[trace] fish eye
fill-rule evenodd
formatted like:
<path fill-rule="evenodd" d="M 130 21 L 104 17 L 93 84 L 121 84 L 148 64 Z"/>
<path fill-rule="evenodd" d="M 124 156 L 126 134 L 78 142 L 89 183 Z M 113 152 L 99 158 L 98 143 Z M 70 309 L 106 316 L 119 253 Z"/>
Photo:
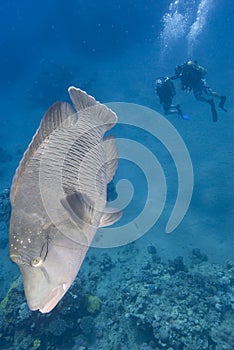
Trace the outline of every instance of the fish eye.
<path fill-rule="evenodd" d="M 36 258 L 31 261 L 31 265 L 34 267 L 37 267 L 41 265 L 42 264 L 42 260 L 41 257 L 38 257 Z"/>

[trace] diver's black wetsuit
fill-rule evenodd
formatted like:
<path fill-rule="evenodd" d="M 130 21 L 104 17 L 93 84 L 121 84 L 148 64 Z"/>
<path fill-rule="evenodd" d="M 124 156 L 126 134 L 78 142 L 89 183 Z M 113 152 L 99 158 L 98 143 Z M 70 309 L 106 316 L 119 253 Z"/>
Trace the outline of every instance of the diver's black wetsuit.
<path fill-rule="evenodd" d="M 217 121 L 217 117 L 218 117 L 217 113 L 213 99 L 206 98 L 203 93 L 207 95 L 215 97 L 220 99 L 219 107 L 225 111 L 224 104 L 226 100 L 226 96 L 223 96 L 214 91 L 207 85 L 204 77 L 207 73 L 205 69 L 195 62 L 189 61 L 180 66 L 176 66 L 175 71 L 176 75 L 170 79 L 172 80 L 180 78 L 181 82 L 181 88 L 184 90 L 189 91 L 193 90 L 194 95 L 197 100 L 204 102 L 209 103 L 211 107 L 212 117 L 214 122 Z"/>
<path fill-rule="evenodd" d="M 180 116 L 182 116 L 182 112 L 180 106 L 181 105 L 174 105 L 172 104 L 173 100 L 173 98 L 176 94 L 174 83 L 172 82 L 170 78 L 166 77 L 167 78 L 160 78 L 156 79 L 155 86 L 155 91 L 159 98 L 160 102 L 160 104 L 162 104 L 164 111 L 165 115 L 177 113 Z"/>

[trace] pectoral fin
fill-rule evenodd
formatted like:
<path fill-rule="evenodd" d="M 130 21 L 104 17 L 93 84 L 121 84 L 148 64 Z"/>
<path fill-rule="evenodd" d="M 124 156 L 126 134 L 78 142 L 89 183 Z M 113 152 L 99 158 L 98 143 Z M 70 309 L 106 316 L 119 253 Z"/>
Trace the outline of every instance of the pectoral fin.
<path fill-rule="evenodd" d="M 117 209 L 113 208 L 105 208 L 105 211 L 102 216 L 100 222 L 99 227 L 104 227 L 109 226 L 113 224 L 119 220 L 122 217 L 123 213 L 122 211 L 118 211 Z"/>
<path fill-rule="evenodd" d="M 77 223 L 80 229 L 83 229 L 86 224 L 92 224 L 92 220 L 94 213 L 94 206 L 91 200 L 86 195 L 79 192 L 74 192 L 74 193 L 67 195 L 65 198 L 61 199 L 61 203 L 70 215 L 73 220 Z"/>

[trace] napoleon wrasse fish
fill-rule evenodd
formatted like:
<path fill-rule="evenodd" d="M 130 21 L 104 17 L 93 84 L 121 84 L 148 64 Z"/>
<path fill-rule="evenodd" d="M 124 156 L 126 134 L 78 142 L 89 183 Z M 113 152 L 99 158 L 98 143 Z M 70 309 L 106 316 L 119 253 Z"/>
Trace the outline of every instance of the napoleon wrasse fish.
<path fill-rule="evenodd" d="M 113 179 L 117 166 L 117 152 L 115 139 L 111 137 L 103 139 L 103 134 L 117 123 L 117 117 L 115 113 L 82 90 L 71 86 L 68 91 L 76 111 L 67 102 L 58 102 L 51 106 L 44 116 L 37 131 L 23 157 L 15 174 L 11 189 L 11 200 L 12 210 L 10 222 L 10 257 L 19 266 L 23 279 L 25 293 L 28 305 L 31 310 L 38 310 L 44 313 L 50 312 L 57 304 L 67 291 L 74 280 L 79 270 L 98 227 L 109 226 L 121 218 L 123 212 L 106 207 L 106 194 L 107 184 Z"/>

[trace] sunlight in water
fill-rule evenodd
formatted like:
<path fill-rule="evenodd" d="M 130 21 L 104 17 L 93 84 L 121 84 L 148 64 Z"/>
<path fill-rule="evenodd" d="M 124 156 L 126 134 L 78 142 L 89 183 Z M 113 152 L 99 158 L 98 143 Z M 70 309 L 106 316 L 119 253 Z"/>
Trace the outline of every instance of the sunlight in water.
<path fill-rule="evenodd" d="M 188 55 L 192 54 L 198 40 L 198 38 L 204 30 L 210 11 L 212 7 L 212 0 L 177 0 L 170 3 L 169 8 L 167 13 L 165 13 L 162 19 L 162 30 L 160 34 L 162 57 L 168 52 L 168 50 L 177 44 L 179 40 L 186 41 L 187 51 Z"/>
<path fill-rule="evenodd" d="M 196 45 L 198 36 L 202 33 L 204 28 L 206 24 L 209 13 L 212 6 L 212 0 L 202 0 L 199 5 L 197 10 L 196 19 L 191 26 L 186 38 L 187 38 L 188 44 L 188 54 L 191 55 Z"/>

